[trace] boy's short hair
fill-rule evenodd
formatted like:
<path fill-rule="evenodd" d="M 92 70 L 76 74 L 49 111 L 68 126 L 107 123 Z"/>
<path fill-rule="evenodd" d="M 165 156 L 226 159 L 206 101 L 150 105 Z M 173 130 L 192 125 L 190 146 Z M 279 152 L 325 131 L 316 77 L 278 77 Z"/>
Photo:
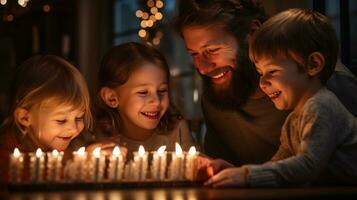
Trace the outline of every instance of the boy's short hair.
<path fill-rule="evenodd" d="M 260 29 L 255 33 L 251 41 L 249 53 L 250 59 L 255 62 L 264 57 L 270 58 L 275 56 L 282 55 L 297 62 L 299 66 L 302 70 L 306 71 L 306 67 L 309 55 L 314 52 L 319 52 L 324 56 L 325 64 L 319 75 L 320 80 L 322 84 L 325 84 L 334 71 L 337 60 L 338 52 L 338 42 L 335 30 L 329 21 L 327 17 L 315 11 L 298 8 L 294 8 L 282 12 L 274 16 L 264 23 Z"/>

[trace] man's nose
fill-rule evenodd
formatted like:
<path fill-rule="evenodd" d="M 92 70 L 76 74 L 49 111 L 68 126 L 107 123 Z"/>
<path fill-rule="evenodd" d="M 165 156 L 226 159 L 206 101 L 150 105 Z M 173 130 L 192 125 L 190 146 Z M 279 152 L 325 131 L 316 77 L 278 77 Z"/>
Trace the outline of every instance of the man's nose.
<path fill-rule="evenodd" d="M 204 75 L 212 71 L 215 65 L 213 61 L 209 58 L 207 56 L 201 55 L 199 57 L 198 55 L 196 59 L 195 60 L 195 67 L 198 69 L 199 73 Z"/>

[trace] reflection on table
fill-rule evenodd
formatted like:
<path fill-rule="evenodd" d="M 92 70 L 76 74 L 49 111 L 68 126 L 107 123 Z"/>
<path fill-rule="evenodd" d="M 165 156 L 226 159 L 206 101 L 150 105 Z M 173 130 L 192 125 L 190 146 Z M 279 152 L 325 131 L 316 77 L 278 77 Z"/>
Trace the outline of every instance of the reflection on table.
<path fill-rule="evenodd" d="M 190 200 L 205 199 L 285 199 L 300 199 L 307 198 L 322 199 L 329 198 L 356 199 L 357 195 L 357 187 L 346 187 L 317 187 L 283 188 L 233 188 L 219 189 L 198 187 L 188 188 L 126 188 L 94 191 L 86 190 L 52 191 L 54 192 L 10 192 L 6 197 L 0 199 L 19 200 L 89 200 L 122 200 L 126 199 L 145 200 L 157 199 L 164 200 L 168 199 L 177 200 L 182 200 L 186 199 Z"/>

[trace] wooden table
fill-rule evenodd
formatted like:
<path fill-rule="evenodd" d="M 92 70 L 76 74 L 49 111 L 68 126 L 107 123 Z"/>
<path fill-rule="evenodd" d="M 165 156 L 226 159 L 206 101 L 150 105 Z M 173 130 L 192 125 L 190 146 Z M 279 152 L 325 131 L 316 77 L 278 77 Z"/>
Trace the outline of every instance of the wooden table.
<path fill-rule="evenodd" d="M 283 188 L 229 188 L 219 189 L 199 187 L 157 188 L 126 188 L 93 190 L 77 190 L 47 191 L 29 191 L 23 192 L 19 191 L 15 192 L 11 192 L 2 190 L 1 196 L 1 200 L 73 200 L 122 200 L 126 199 L 145 200 L 157 199 L 162 200 L 170 199 L 177 200 L 182 200 L 187 199 L 191 200 L 204 199 L 327 199 L 357 199 L 357 186 L 331 186 L 327 187 L 305 187 Z"/>

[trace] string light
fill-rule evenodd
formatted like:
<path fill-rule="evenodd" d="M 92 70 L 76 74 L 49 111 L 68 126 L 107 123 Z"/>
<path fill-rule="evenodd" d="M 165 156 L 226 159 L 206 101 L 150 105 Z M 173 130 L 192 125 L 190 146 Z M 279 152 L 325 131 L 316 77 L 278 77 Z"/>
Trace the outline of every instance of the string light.
<path fill-rule="evenodd" d="M 138 32 L 138 36 L 143 40 L 145 40 L 147 44 L 154 45 L 159 45 L 161 40 L 162 35 L 162 31 L 155 31 L 155 28 L 156 22 L 163 19 L 163 13 L 158 10 L 164 7 L 164 2 L 161 0 L 147 0 L 146 3 L 147 8 L 144 8 L 136 10 L 135 14 L 137 18 L 143 19 L 140 21 L 140 25 L 141 29 Z M 149 31 L 151 36 L 152 33 L 154 37 L 149 37 Z"/>

